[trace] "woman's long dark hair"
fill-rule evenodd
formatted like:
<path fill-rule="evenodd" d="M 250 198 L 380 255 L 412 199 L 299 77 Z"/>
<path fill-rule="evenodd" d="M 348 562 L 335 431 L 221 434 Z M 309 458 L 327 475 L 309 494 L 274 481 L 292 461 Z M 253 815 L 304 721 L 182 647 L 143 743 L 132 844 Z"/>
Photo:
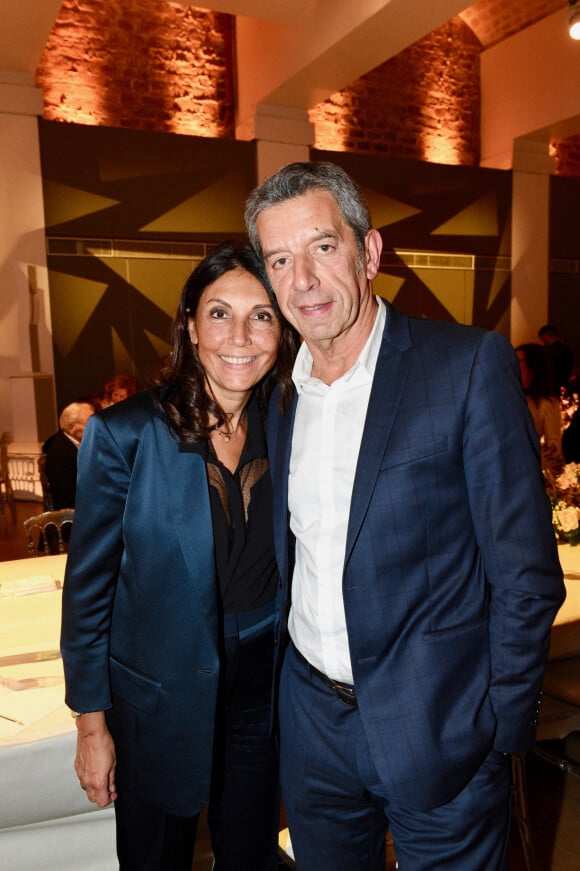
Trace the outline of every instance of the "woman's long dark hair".
<path fill-rule="evenodd" d="M 197 348 L 191 341 L 188 329 L 189 319 L 195 316 L 201 295 L 207 287 L 228 272 L 241 269 L 257 278 L 267 293 L 281 327 L 281 339 L 276 364 L 254 389 L 262 415 L 265 417 L 269 398 L 275 386 L 279 387 L 279 403 L 282 413 L 289 409 L 292 393 L 291 373 L 298 343 L 295 331 L 282 316 L 261 260 L 250 246 L 241 246 L 230 243 L 222 243 L 198 264 L 185 283 L 172 327 L 172 351 L 166 360 L 157 383 L 160 388 L 159 401 L 173 429 L 181 440 L 194 444 L 208 438 L 209 415 L 216 416 L 219 425 L 224 425 L 227 415 L 207 389 L 204 369 L 199 359 Z"/>

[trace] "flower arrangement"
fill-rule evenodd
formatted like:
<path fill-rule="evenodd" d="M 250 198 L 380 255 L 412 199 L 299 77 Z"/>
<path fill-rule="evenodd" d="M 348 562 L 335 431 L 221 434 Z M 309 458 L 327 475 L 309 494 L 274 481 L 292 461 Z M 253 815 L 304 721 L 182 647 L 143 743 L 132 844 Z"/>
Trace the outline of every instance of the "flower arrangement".
<path fill-rule="evenodd" d="M 574 546 L 580 544 L 580 464 L 574 463 L 567 463 L 557 477 L 548 472 L 544 472 L 546 483 L 546 489 L 552 505 L 552 520 L 555 533 L 559 541 L 566 542 Z"/>

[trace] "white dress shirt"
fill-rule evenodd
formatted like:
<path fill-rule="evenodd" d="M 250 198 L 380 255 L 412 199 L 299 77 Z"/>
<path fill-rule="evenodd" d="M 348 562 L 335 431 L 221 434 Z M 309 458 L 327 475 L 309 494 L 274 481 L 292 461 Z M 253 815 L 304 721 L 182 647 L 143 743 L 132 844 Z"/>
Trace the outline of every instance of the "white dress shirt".
<path fill-rule="evenodd" d="M 353 680 L 347 634 L 342 588 L 347 529 L 353 484 L 372 383 L 386 319 L 386 308 L 378 297 L 378 312 L 372 331 L 357 361 L 349 371 L 330 385 L 312 377 L 312 357 L 305 342 L 301 345 L 293 371 L 293 381 L 299 394 L 293 435 L 289 476 L 290 527 L 296 538 L 296 559 L 292 584 L 292 597 L 288 631 L 295 646 L 312 665 L 333 679 L 352 684 Z"/>
<path fill-rule="evenodd" d="M 76 439 L 70 434 L 62 430 L 63 434 L 72 442 L 74 446 L 78 449 L 80 445 L 80 441 Z"/>

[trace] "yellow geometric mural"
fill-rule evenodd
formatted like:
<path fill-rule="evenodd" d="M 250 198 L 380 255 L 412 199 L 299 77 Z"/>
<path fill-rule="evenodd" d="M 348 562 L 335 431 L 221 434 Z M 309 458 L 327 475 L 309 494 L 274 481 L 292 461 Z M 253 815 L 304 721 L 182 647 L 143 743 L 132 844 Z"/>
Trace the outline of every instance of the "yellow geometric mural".
<path fill-rule="evenodd" d="M 234 171 L 206 187 L 154 220 L 140 227 L 140 232 L 155 232 L 162 233 L 183 232 L 185 227 L 191 232 L 204 232 L 224 234 L 224 238 L 229 234 L 245 233 L 245 228 L 242 210 L 232 210 L 231 202 L 243 202 L 247 191 L 247 182 L 243 175 Z"/>
<path fill-rule="evenodd" d="M 404 276 L 399 277 L 390 275 L 383 273 L 378 273 L 372 283 L 374 293 L 378 295 L 392 303 L 403 284 L 405 280 Z"/>
<path fill-rule="evenodd" d="M 110 375 L 119 374 L 126 374 L 130 375 L 134 374 L 133 364 L 130 352 L 113 326 L 111 326 L 111 336 L 113 353 L 114 367 L 114 371 Z"/>
<path fill-rule="evenodd" d="M 361 186 L 360 188 L 366 200 L 371 216 L 373 226 L 377 228 L 384 227 L 394 224 L 416 215 L 420 214 L 420 209 L 415 208 L 397 199 L 382 194 L 376 191 Z"/>
<path fill-rule="evenodd" d="M 411 270 L 429 290 L 449 314 L 454 321 L 466 324 L 472 323 L 473 309 L 475 272 L 470 270 L 427 268 L 410 265 Z M 405 260 L 404 253 L 398 252 L 401 259 Z"/>
<path fill-rule="evenodd" d="M 110 257 L 98 255 L 94 258 L 99 260 L 110 270 L 121 278 L 144 297 L 171 317 L 174 316 L 180 294 L 185 281 L 195 266 L 197 261 L 193 259 L 138 257 Z"/>
<path fill-rule="evenodd" d="M 59 272 L 52 271 L 50 275 L 51 289 L 51 314 L 53 324 L 57 324 L 59 328 L 54 331 L 54 341 L 60 353 L 66 358 L 74 346 L 82 330 L 90 319 L 107 290 L 108 285 L 88 279 Z"/>
<path fill-rule="evenodd" d="M 44 184 L 44 193 L 46 208 L 47 223 L 51 225 L 66 223 L 87 215 L 96 213 L 117 205 L 120 201 L 85 191 L 54 181 L 46 180 Z"/>
<path fill-rule="evenodd" d="M 503 271 L 495 268 L 490 287 L 487 308 L 490 309 L 497 296 L 505 285 L 506 279 L 506 269 L 505 265 Z M 510 256 L 511 229 L 509 225 L 506 225 L 499 244 L 497 258 L 503 258 L 505 262 Z"/>
<path fill-rule="evenodd" d="M 431 231 L 431 235 L 482 236 L 498 236 L 499 228 L 496 192 L 492 190 L 462 210 L 435 229 Z"/>
<path fill-rule="evenodd" d="M 164 341 L 146 329 L 145 334 L 151 343 L 151 344 L 156 351 L 160 360 L 162 360 L 171 350 L 171 346 L 169 342 Z"/>

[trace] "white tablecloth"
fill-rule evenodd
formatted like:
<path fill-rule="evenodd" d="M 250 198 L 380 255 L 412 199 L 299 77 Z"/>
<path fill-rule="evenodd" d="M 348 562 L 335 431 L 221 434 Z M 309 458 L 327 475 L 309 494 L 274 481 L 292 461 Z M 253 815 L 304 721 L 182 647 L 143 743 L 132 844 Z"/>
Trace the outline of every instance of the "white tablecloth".
<path fill-rule="evenodd" d="M 75 725 L 64 703 L 64 686 L 61 660 L 58 652 L 60 628 L 61 592 L 66 556 L 45 556 L 39 558 L 0 562 L 0 735 L 0 870 L 9 871 L 111 871 L 118 868 L 115 851 L 114 814 L 112 808 L 98 809 L 88 801 L 80 787 L 73 768 L 76 739 Z"/>
<path fill-rule="evenodd" d="M 79 786 L 73 767 L 76 732 L 74 723 L 63 701 L 62 662 L 58 654 L 62 585 L 66 556 L 45 556 L 39 558 L 0 562 L 0 714 L 11 719 L 0 719 L 0 870 L 9 871 L 111 871 L 118 868 L 114 845 L 114 816 L 112 808 L 98 810 L 89 802 Z M 570 646 L 580 647 L 580 547 L 559 546 L 560 560 L 566 576 L 567 599 L 556 617 L 553 631 L 552 654 L 564 655 Z"/>

